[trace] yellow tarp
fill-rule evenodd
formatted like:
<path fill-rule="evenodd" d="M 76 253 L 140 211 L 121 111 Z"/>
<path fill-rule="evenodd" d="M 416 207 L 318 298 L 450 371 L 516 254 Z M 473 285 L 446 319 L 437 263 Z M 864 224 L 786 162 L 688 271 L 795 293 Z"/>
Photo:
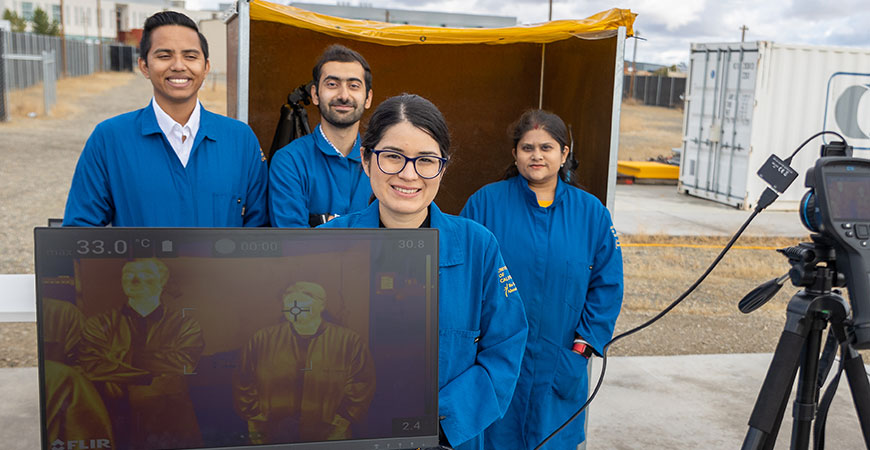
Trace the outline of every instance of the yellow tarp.
<path fill-rule="evenodd" d="M 375 21 L 344 19 L 320 14 L 289 6 L 281 5 L 258 0 L 253 0 L 250 5 L 251 19 L 285 24 L 326 34 L 336 37 L 365 41 L 385 45 L 434 44 L 506 44 L 522 42 L 527 43 L 548 43 L 563 40 L 573 36 L 592 34 L 615 29 L 625 25 L 628 37 L 633 35 L 633 25 L 636 15 L 629 10 L 616 8 L 601 12 L 582 20 L 559 20 L 540 24 L 499 28 L 446 28 L 393 24 Z"/>

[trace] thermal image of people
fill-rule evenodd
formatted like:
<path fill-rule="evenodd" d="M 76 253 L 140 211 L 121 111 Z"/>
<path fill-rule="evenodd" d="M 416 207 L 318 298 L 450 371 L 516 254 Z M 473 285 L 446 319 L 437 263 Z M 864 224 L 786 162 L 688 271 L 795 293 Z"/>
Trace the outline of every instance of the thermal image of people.
<path fill-rule="evenodd" d="M 99 439 L 111 444 L 112 438 L 111 422 L 99 393 L 76 365 L 78 358 L 76 349 L 81 339 L 82 328 L 85 318 L 79 309 L 71 302 L 53 299 L 44 299 L 42 305 L 43 323 L 45 387 L 46 397 L 46 429 L 49 442 Z"/>
<path fill-rule="evenodd" d="M 201 329 L 196 320 L 182 310 L 170 310 L 161 301 L 161 295 L 169 278 L 169 270 L 164 263 L 156 259 L 137 259 L 124 264 L 121 275 L 121 283 L 128 300 L 120 307 L 89 318 L 85 323 L 80 355 L 81 364 L 89 378 L 101 393 L 111 417 L 117 448 L 142 449 L 192 447 L 200 446 L 202 441 L 193 405 L 188 394 L 186 375 L 193 373 L 204 348 Z"/>
<path fill-rule="evenodd" d="M 351 425 L 364 417 L 373 398 L 375 389 L 375 369 L 368 347 L 356 332 L 323 318 L 326 305 L 326 291 L 318 284 L 310 282 L 296 282 L 285 289 L 282 299 L 283 320 L 278 324 L 257 331 L 242 351 L 241 364 L 234 377 L 234 401 L 237 412 L 248 424 L 250 442 L 256 444 L 318 440 L 347 439 L 351 437 Z"/>

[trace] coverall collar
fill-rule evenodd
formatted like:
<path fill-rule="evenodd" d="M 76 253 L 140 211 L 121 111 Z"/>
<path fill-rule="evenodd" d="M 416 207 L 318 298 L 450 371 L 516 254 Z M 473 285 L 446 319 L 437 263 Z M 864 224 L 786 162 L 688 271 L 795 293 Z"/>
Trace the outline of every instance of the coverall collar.
<path fill-rule="evenodd" d="M 535 192 L 528 186 L 528 182 L 522 175 L 518 175 L 512 178 L 513 182 L 518 184 L 524 196 L 526 202 L 535 207 L 540 207 Z M 555 206 L 561 202 L 567 189 L 565 184 L 561 179 L 557 177 L 557 184 L 554 196 L 553 202 L 549 207 Z"/>
<path fill-rule="evenodd" d="M 192 148 L 195 149 L 204 138 L 214 141 L 218 140 L 219 127 L 215 118 L 216 114 L 210 112 L 202 105 L 200 108 L 200 124 Z M 152 103 L 150 102 L 142 111 L 139 117 L 142 135 L 162 134 L 162 130 L 159 125 Z"/>
<path fill-rule="evenodd" d="M 325 137 L 320 124 L 319 123 L 312 132 L 314 136 L 316 147 L 323 153 L 328 156 L 337 157 L 344 157 L 359 162 L 360 160 L 360 147 L 361 139 L 358 132 L 353 146 L 350 152 L 347 156 L 342 156 L 338 150 Z"/>
<path fill-rule="evenodd" d="M 456 229 L 457 225 L 456 220 L 449 220 L 433 201 L 429 207 L 429 214 L 431 218 L 431 228 L 438 229 L 439 241 L 439 267 L 447 267 L 462 264 L 465 258 L 465 252 L 459 238 L 459 234 Z M 379 220 L 379 203 L 376 199 L 364 210 L 361 213 L 359 225 L 368 228 L 378 228 Z"/>

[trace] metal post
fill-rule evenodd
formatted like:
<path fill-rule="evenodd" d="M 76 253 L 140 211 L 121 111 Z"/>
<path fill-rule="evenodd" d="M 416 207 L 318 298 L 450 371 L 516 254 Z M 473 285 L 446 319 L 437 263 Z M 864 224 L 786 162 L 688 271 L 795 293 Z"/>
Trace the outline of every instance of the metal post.
<path fill-rule="evenodd" d="M 64 4 L 64 0 L 60 0 L 60 24 L 61 60 L 61 72 L 62 76 L 66 77 L 68 75 L 67 68 L 66 47 L 65 30 Z"/>
<path fill-rule="evenodd" d="M 43 92 L 44 104 L 44 113 L 47 117 L 49 115 L 52 107 L 55 104 L 56 100 L 55 59 L 55 55 L 54 51 L 50 52 L 42 51 Z"/>
<path fill-rule="evenodd" d="M 630 98 L 635 99 L 635 87 L 636 65 L 636 58 L 637 44 L 638 40 L 636 36 L 635 36 L 634 43 L 633 55 L 632 64 L 632 70 L 630 82 L 629 91 Z M 639 33 L 635 30 L 635 35 Z"/>
<path fill-rule="evenodd" d="M 102 25 L 101 4 L 100 0 L 96 0 L 96 15 L 98 44 L 99 46 L 98 56 L 99 66 L 96 70 L 99 71 L 103 71 L 103 62 L 102 39 Z"/>
<path fill-rule="evenodd" d="M 656 90 L 655 101 L 655 106 L 659 106 L 662 81 L 662 78 L 660 74 L 658 77 Z"/>
<path fill-rule="evenodd" d="M 6 50 L 7 32 L 0 30 L 0 122 L 4 122 L 8 121 L 7 89 L 6 58 L 5 60 Z"/>

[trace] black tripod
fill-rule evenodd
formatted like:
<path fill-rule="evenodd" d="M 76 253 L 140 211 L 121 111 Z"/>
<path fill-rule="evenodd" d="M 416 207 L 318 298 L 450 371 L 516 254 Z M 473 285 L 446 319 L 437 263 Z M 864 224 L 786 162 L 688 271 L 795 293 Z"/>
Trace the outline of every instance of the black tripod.
<path fill-rule="evenodd" d="M 870 450 L 870 387 L 861 357 L 851 344 L 848 330 L 849 304 L 836 292 L 831 291 L 832 286 L 844 286 L 844 278 L 836 270 L 836 256 L 834 250 L 819 235 L 813 235 L 814 244 L 805 243 L 780 251 L 788 256 L 793 267 L 789 273 L 793 284 L 806 287 L 793 296 L 788 305 L 786 323 L 752 413 L 742 449 L 773 449 L 797 372 L 800 367 L 801 372 L 794 404 L 791 449 L 809 449 L 810 435 L 819 403 L 819 379 L 825 380 L 828 367 L 823 367 L 819 378 L 819 359 L 824 329 L 830 324 L 831 332 L 842 351 L 840 369 L 846 373 L 866 446 Z M 837 387 L 833 381 L 832 386 L 826 394 L 816 427 L 815 448 L 823 449 L 824 419 L 829 401 Z M 839 371 L 835 379 L 839 381 Z"/>

